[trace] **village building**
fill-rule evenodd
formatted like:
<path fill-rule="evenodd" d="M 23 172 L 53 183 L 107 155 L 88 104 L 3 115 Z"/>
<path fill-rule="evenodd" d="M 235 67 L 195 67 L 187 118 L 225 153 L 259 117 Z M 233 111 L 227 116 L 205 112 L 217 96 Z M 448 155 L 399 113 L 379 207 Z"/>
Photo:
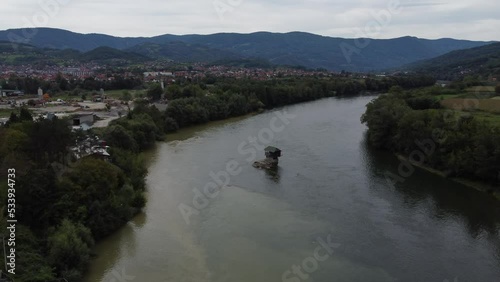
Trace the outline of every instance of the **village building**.
<path fill-rule="evenodd" d="M 92 126 L 95 120 L 94 112 L 89 114 L 82 114 L 73 116 L 73 126 L 80 126 L 84 124 L 89 125 L 87 126 Z"/>
<path fill-rule="evenodd" d="M 91 157 L 101 159 L 107 161 L 112 157 L 108 152 L 109 146 L 106 145 L 106 141 L 102 140 L 97 136 L 88 136 L 84 139 L 79 141 L 78 140 L 75 146 L 70 148 L 71 151 L 76 160 L 83 159 L 81 158 Z"/>

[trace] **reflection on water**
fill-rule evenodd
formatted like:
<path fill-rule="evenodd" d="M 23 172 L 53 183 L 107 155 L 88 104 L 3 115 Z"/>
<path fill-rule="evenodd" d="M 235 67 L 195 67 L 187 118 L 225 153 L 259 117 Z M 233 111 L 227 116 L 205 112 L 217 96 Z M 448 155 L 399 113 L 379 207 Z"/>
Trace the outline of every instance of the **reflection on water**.
<path fill-rule="evenodd" d="M 92 251 L 98 255 L 93 260 L 91 271 L 93 271 L 87 275 L 87 281 L 102 281 L 97 277 L 110 277 L 117 276 L 117 273 L 121 273 L 125 266 L 117 263 L 120 257 L 127 256 L 135 256 L 137 241 L 135 237 L 136 233 L 135 232 L 136 228 L 141 226 L 137 226 L 137 221 L 141 223 L 141 218 L 145 220 L 145 214 L 141 213 L 132 221 L 127 224 L 117 232 L 106 238 L 96 246 L 97 247 Z M 110 243 L 120 247 L 114 248 L 108 248 Z M 98 273 L 100 276 L 94 276 L 94 273 Z"/>
<path fill-rule="evenodd" d="M 372 96 L 344 99 L 329 99 L 285 108 L 287 112 L 297 115 L 296 119 L 274 138 L 273 145 L 283 150 L 284 154 L 276 171 L 257 170 L 238 151 L 238 145 L 267 126 L 274 114 L 268 113 L 208 126 L 168 136 L 169 142 L 159 145 L 148 175 L 148 202 L 144 212 L 117 233 L 100 243 L 95 251 L 98 255 L 92 264 L 86 281 L 112 281 L 114 272 L 124 270 L 134 281 L 217 282 L 282 281 L 283 273 L 312 256 L 319 244 L 318 238 L 330 238 L 338 247 L 328 260 L 318 264 L 317 270 L 311 271 L 305 280 L 294 273 L 288 281 L 371 281 L 442 281 L 456 277 L 461 281 L 495 281 L 500 277 L 499 204 L 488 196 L 458 184 L 420 170 L 393 189 L 386 184 L 385 172 L 397 173 L 399 160 L 389 153 L 373 150 L 365 142 L 365 128 L 358 120 Z M 208 201 L 207 206 L 191 215 L 187 225 L 178 208 L 180 204 L 193 206 L 194 191 L 212 181 L 209 173 L 223 171 L 229 161 L 237 161 L 242 172 L 230 178 L 230 185 Z"/>
<path fill-rule="evenodd" d="M 450 218 L 457 217 L 464 221 L 468 229 L 469 234 L 475 239 L 485 233 L 493 236 L 498 237 L 500 229 L 500 203 L 491 196 L 461 184 L 453 182 L 439 176 L 434 175 L 422 170 L 416 169 L 415 173 L 411 176 L 403 183 L 396 183 L 394 191 L 387 184 L 380 186 L 371 186 L 376 189 L 384 186 L 390 193 L 395 192 L 401 196 L 401 200 L 406 206 L 417 209 L 419 205 L 427 205 L 436 219 L 443 220 Z M 385 179 L 385 173 L 390 172 L 397 176 L 400 162 L 396 157 L 384 152 L 379 151 L 372 148 L 365 142 L 361 142 L 361 148 L 364 152 L 365 159 L 365 163 L 373 177 L 383 180 Z"/>
<path fill-rule="evenodd" d="M 265 172 L 268 177 L 277 183 L 279 182 L 280 178 L 280 172 L 282 169 L 283 168 L 279 167 L 280 166 L 269 169 L 266 169 Z"/>
<path fill-rule="evenodd" d="M 436 246 L 437 249 L 448 247 L 450 250 L 459 246 L 463 243 L 469 244 L 473 242 L 478 243 L 468 247 L 478 250 L 482 248 L 482 256 L 480 261 L 473 261 L 477 264 L 491 265 L 498 269 L 500 262 L 500 205 L 498 201 L 489 195 L 471 188 L 419 169 L 402 183 L 397 183 L 394 189 L 384 181 L 387 172 L 397 175 L 400 162 L 396 157 L 384 152 L 371 148 L 366 141 L 359 144 L 364 153 L 366 166 L 373 178 L 378 179 L 378 183 L 372 183 L 370 187 L 378 196 L 393 201 L 396 196 L 400 205 L 404 206 L 408 213 L 407 217 L 417 219 L 415 226 L 420 229 L 425 230 L 425 221 L 422 217 L 423 211 L 441 225 L 441 232 L 447 232 L 448 246 Z M 453 257 L 457 255 L 451 252 L 449 259 L 466 261 L 469 253 L 464 252 L 461 258 Z M 486 280 L 481 280 L 478 276 L 471 275 L 471 280 L 464 281 L 496 281 L 485 274 Z M 429 233 L 429 236 L 436 236 L 436 233 Z"/>

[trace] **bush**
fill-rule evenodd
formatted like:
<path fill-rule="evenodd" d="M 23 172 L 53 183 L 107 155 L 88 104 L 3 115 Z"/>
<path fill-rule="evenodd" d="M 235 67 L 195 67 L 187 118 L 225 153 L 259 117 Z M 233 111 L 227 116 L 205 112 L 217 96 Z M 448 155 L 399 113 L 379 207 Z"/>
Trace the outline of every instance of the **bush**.
<path fill-rule="evenodd" d="M 90 249 L 94 243 L 89 229 L 80 224 L 75 224 L 69 220 L 65 219 L 62 223 L 53 233 L 48 240 L 49 252 L 48 259 L 52 265 L 56 267 L 56 271 L 62 274 L 70 272 L 73 279 L 81 279 L 82 274 L 85 266 L 88 262 L 90 258 Z"/>
<path fill-rule="evenodd" d="M 140 209 L 144 207 L 146 203 L 146 200 L 144 194 L 140 191 L 136 191 L 135 193 L 134 191 L 134 196 L 131 202 L 131 206 L 135 208 Z"/>
<path fill-rule="evenodd" d="M 121 100 L 124 101 L 128 101 L 132 100 L 132 96 L 130 92 L 128 91 L 123 91 L 121 96 Z"/>
<path fill-rule="evenodd" d="M 177 124 L 176 120 L 170 117 L 166 117 L 165 120 L 165 127 L 164 129 L 166 133 L 174 132 L 178 130 L 179 128 L 178 124 Z"/>
<path fill-rule="evenodd" d="M 162 95 L 163 95 L 163 89 L 162 89 L 160 84 L 156 84 L 154 85 L 148 89 L 147 94 L 148 97 L 152 100 L 160 100 Z"/>
<path fill-rule="evenodd" d="M 414 97 L 406 99 L 407 104 L 414 110 L 438 109 L 441 108 L 440 102 L 431 97 Z"/>

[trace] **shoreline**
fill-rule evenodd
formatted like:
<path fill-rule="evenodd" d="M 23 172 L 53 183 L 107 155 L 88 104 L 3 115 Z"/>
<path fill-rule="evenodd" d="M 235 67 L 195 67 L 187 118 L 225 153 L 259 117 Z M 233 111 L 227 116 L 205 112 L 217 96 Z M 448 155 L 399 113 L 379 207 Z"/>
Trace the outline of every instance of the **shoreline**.
<path fill-rule="evenodd" d="M 484 193 L 490 195 L 495 199 L 500 201 L 500 190 L 493 186 L 480 181 L 462 178 L 456 177 L 447 177 L 443 171 L 438 170 L 426 165 L 411 162 L 408 158 L 396 152 L 395 155 L 399 160 L 404 161 L 408 161 L 414 166 L 418 168 L 447 179 Z"/>
<path fill-rule="evenodd" d="M 180 128 L 176 131 L 167 133 L 164 134 L 165 140 L 158 142 L 167 142 L 179 140 L 184 140 L 188 138 L 197 132 L 205 129 L 211 127 L 215 127 L 226 124 L 232 122 L 237 122 L 270 111 L 274 111 L 290 106 L 312 102 L 318 101 L 323 99 L 340 98 L 364 97 L 369 96 L 376 96 L 381 94 L 381 92 L 362 91 L 359 94 L 338 96 L 324 97 L 317 99 L 284 105 L 279 106 L 267 109 L 263 108 L 243 115 L 224 118 L 225 119 L 207 121 L 207 122 L 200 124 L 190 125 Z M 168 140 L 167 137 L 171 137 Z"/>
<path fill-rule="evenodd" d="M 183 140 L 187 139 L 191 137 L 198 132 L 205 129 L 212 127 L 222 126 L 228 123 L 237 122 L 260 114 L 265 111 L 256 111 L 244 115 L 233 117 L 229 117 L 224 119 L 218 120 L 209 121 L 201 124 L 191 125 L 184 127 L 180 128 L 176 131 L 167 133 L 164 134 L 165 140 L 157 142 L 167 142 L 179 140 Z"/>

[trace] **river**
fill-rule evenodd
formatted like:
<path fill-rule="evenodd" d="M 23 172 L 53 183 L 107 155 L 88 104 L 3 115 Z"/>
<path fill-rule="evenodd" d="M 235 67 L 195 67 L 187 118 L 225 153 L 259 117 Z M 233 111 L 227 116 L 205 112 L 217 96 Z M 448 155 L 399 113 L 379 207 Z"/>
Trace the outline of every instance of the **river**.
<path fill-rule="evenodd" d="M 147 205 L 142 213 L 117 232 L 99 243 L 94 250 L 98 256 L 92 261 L 85 281 L 123 282 L 128 281 L 209 282 L 338 281 L 353 282 L 424 281 L 429 282 L 500 281 L 500 203 L 487 195 L 422 170 L 417 170 L 403 182 L 391 187 L 384 177 L 388 171 L 397 175 L 399 160 L 389 153 L 372 150 L 365 142 L 366 127 L 359 122 L 371 95 L 351 98 L 331 98 L 287 107 L 240 119 L 226 121 L 189 129 L 168 137 L 170 141 L 159 144 L 149 167 Z M 257 159 L 265 157 L 262 148 L 268 143 L 283 150 L 277 173 L 269 173 L 252 167 L 253 151 Z M 211 172 L 228 178 L 229 186 L 215 185 Z M 205 189 L 208 196 L 200 196 Z"/>

